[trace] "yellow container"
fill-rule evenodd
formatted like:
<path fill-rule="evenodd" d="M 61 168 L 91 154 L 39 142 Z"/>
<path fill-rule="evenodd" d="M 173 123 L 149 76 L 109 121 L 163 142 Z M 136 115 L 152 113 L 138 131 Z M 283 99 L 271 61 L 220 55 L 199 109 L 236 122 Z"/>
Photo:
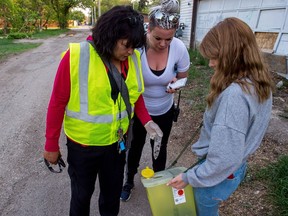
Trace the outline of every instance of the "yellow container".
<path fill-rule="evenodd" d="M 180 190 L 175 189 L 170 186 L 167 186 L 166 183 L 174 177 L 187 169 L 183 167 L 177 167 L 154 173 L 154 177 L 148 178 L 141 177 L 141 181 L 146 189 L 147 195 L 153 216 L 196 216 L 196 211 L 194 198 L 193 189 L 190 185 L 186 186 L 184 189 Z"/>

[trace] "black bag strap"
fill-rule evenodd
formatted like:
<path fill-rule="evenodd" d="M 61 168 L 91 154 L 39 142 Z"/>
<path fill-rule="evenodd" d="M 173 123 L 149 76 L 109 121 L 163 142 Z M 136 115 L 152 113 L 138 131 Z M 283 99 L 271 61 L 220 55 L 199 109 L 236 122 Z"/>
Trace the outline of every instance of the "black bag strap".
<path fill-rule="evenodd" d="M 129 121 L 129 125 L 127 137 L 126 142 L 126 148 L 129 149 L 130 147 L 133 136 L 132 132 L 133 120 L 131 117 L 132 110 L 130 101 L 129 96 L 129 94 L 127 86 L 123 78 L 114 64 L 113 64 L 109 61 L 103 58 L 101 58 L 104 63 L 108 68 L 108 73 L 111 73 L 115 81 L 123 99 L 125 103 Z M 90 40 L 87 40 L 94 48 L 96 52 L 96 50 L 94 42 Z"/>
<path fill-rule="evenodd" d="M 180 88 L 179 92 L 177 106 L 178 109 L 180 105 L 181 89 Z"/>
<path fill-rule="evenodd" d="M 131 119 L 131 113 L 132 111 L 130 102 L 128 89 L 126 84 L 123 78 L 116 67 L 115 66 L 115 65 L 104 59 L 102 59 L 106 66 L 108 67 L 109 71 L 110 72 L 111 72 L 114 79 L 115 80 L 119 90 L 125 103 L 127 112 L 128 114 L 129 122 Z"/>
<path fill-rule="evenodd" d="M 109 71 L 112 75 L 114 79 L 121 94 L 126 106 L 126 109 L 128 114 L 129 122 L 131 119 L 131 115 L 132 111 L 130 102 L 128 89 L 126 84 L 124 80 L 118 70 L 115 66 L 114 64 L 103 58 L 101 58 L 104 63 L 108 68 Z M 88 40 L 88 41 L 95 49 L 95 45 L 93 41 Z"/>
<path fill-rule="evenodd" d="M 192 142 L 200 130 L 203 125 L 203 121 L 201 121 L 201 122 L 197 128 L 192 135 L 192 136 L 188 142 L 186 144 L 179 154 L 167 169 L 169 169 L 173 167 L 178 161 L 178 160 L 182 155 L 187 148 L 187 147 L 191 145 Z M 199 163 L 199 160 L 198 162 L 187 169 L 186 171 Z"/>
<path fill-rule="evenodd" d="M 129 121 L 129 125 L 128 130 L 126 142 L 126 148 L 129 149 L 131 145 L 131 143 L 133 136 L 132 129 L 133 123 L 133 119 L 131 119 L 131 114 L 132 110 L 130 101 L 129 96 L 129 94 L 127 86 L 123 78 L 119 72 L 115 65 L 104 59 L 102 59 L 102 60 L 108 68 L 110 73 L 112 73 L 112 75 L 114 79 L 115 80 L 119 90 L 125 103 Z"/>

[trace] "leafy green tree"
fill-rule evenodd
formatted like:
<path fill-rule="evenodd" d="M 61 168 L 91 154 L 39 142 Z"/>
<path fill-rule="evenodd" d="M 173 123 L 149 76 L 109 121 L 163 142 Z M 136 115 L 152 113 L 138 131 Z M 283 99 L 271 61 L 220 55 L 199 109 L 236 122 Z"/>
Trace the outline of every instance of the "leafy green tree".
<path fill-rule="evenodd" d="M 100 7 L 101 13 L 102 14 L 109 10 L 110 9 L 114 6 L 119 5 L 131 5 L 132 7 L 132 3 L 131 0 L 100 0 L 100 1 L 101 1 Z M 96 6 L 96 10 L 97 12 L 99 11 L 98 2 L 99 0 L 97 0 L 95 0 L 94 5 Z M 99 13 L 97 13 L 97 17 L 99 18 Z"/>
<path fill-rule="evenodd" d="M 138 7 L 138 11 L 141 12 L 146 12 L 145 9 L 147 9 L 147 4 L 148 6 L 149 2 L 148 0 L 139 0 Z"/>
<path fill-rule="evenodd" d="M 34 21 L 33 24 L 38 31 L 41 31 L 44 25 L 45 27 L 51 18 L 53 18 L 53 14 L 55 17 L 55 13 L 49 5 L 49 0 L 31 0 L 32 2 L 32 10 L 35 11 Z"/>
<path fill-rule="evenodd" d="M 159 2 L 162 0 L 132 0 L 133 5 L 136 10 L 142 13 L 148 14 L 149 12 L 149 8 L 152 6 L 158 5 L 162 4 Z"/>
<path fill-rule="evenodd" d="M 49 6 L 49 1 L 51 0 L 8 0 L 11 1 L 12 6 L 10 10 L 9 11 L 9 24 L 13 32 L 33 32 L 41 30 L 43 26 L 47 23 L 49 19 L 54 13 L 50 7 Z M 4 9 L 4 7 L 0 8 Z"/>
<path fill-rule="evenodd" d="M 70 8 L 76 7 L 77 3 L 76 4 L 76 0 L 70 0 L 72 1 L 66 0 L 50 0 L 51 5 L 54 11 L 56 12 L 56 16 L 58 21 L 59 26 L 61 29 L 65 29 L 67 26 L 68 16 Z"/>
<path fill-rule="evenodd" d="M 41 31 L 43 27 L 47 24 L 49 20 L 57 20 L 60 28 L 63 29 L 67 28 L 68 21 L 71 12 L 73 14 L 71 9 L 76 7 L 87 8 L 91 8 L 91 12 L 96 6 L 95 10 L 97 13 L 97 17 L 116 5 L 132 5 L 131 0 L 0 0 L 0 17 L 4 24 L 3 32 L 6 33 L 10 25 L 14 32 L 24 32 Z M 138 4 L 137 0 L 133 4 L 134 9 L 136 9 L 141 12 L 145 12 L 148 2 L 148 0 L 140 0 Z M 82 17 L 77 17 L 77 20 L 82 21 Z M 72 19 L 76 19 L 75 17 Z"/>
<path fill-rule="evenodd" d="M 57 18 L 59 25 L 60 28 L 63 29 L 67 28 L 68 21 L 70 9 L 74 8 L 75 7 L 91 7 L 93 3 L 93 0 L 50 0 L 51 6 L 56 13 Z"/>
<path fill-rule="evenodd" d="M 6 34 L 7 34 L 9 21 L 11 18 L 12 13 L 13 9 L 13 4 L 11 0 L 1 0 L 0 3 L 0 19 L 2 19 L 3 23 L 3 33 Z"/>
<path fill-rule="evenodd" d="M 85 14 L 82 12 L 78 10 L 74 11 L 73 10 L 70 14 L 70 19 L 73 20 L 77 21 L 82 22 L 85 20 Z"/>
<path fill-rule="evenodd" d="M 33 9 L 32 3 L 34 3 L 30 0 L 13 0 L 13 7 L 14 5 L 13 15 L 11 19 L 11 24 L 13 28 L 13 32 L 29 32 L 31 29 L 32 23 L 37 15 L 37 12 L 34 10 Z"/>

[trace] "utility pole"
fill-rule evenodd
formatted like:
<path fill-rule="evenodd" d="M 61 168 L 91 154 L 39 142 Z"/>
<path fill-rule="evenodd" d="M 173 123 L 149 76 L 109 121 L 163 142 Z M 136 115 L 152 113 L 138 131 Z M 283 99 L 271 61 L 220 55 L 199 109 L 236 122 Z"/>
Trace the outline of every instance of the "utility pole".
<path fill-rule="evenodd" d="M 94 12 L 94 25 L 96 22 L 97 18 L 96 14 L 97 16 L 96 11 L 96 2 L 95 0 L 95 4 L 93 8 Z"/>
<path fill-rule="evenodd" d="M 96 0 L 95 1 L 95 3 L 92 8 L 92 19 L 91 17 L 92 21 L 92 26 L 94 26 L 96 22 L 96 2 L 97 4 Z"/>
<path fill-rule="evenodd" d="M 98 0 L 98 17 L 102 16 L 101 15 L 101 4 L 100 0 Z"/>

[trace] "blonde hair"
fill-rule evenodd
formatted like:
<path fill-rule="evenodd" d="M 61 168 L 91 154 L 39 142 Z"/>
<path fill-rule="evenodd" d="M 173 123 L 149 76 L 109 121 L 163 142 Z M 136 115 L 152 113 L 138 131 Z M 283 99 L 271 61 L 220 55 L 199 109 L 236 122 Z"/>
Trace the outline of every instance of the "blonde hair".
<path fill-rule="evenodd" d="M 218 60 L 218 63 L 215 69 L 215 72 L 210 81 L 210 92 L 207 97 L 208 107 L 211 107 L 218 95 L 232 83 L 238 83 L 244 92 L 251 94 L 250 88 L 252 84 L 254 87 L 260 103 L 261 103 L 268 99 L 273 89 L 273 82 L 267 67 L 264 62 L 261 52 L 257 44 L 256 39 L 250 27 L 246 23 L 235 17 L 227 18 L 220 22 L 207 33 L 201 43 L 199 49 L 201 54 L 206 58 Z"/>

